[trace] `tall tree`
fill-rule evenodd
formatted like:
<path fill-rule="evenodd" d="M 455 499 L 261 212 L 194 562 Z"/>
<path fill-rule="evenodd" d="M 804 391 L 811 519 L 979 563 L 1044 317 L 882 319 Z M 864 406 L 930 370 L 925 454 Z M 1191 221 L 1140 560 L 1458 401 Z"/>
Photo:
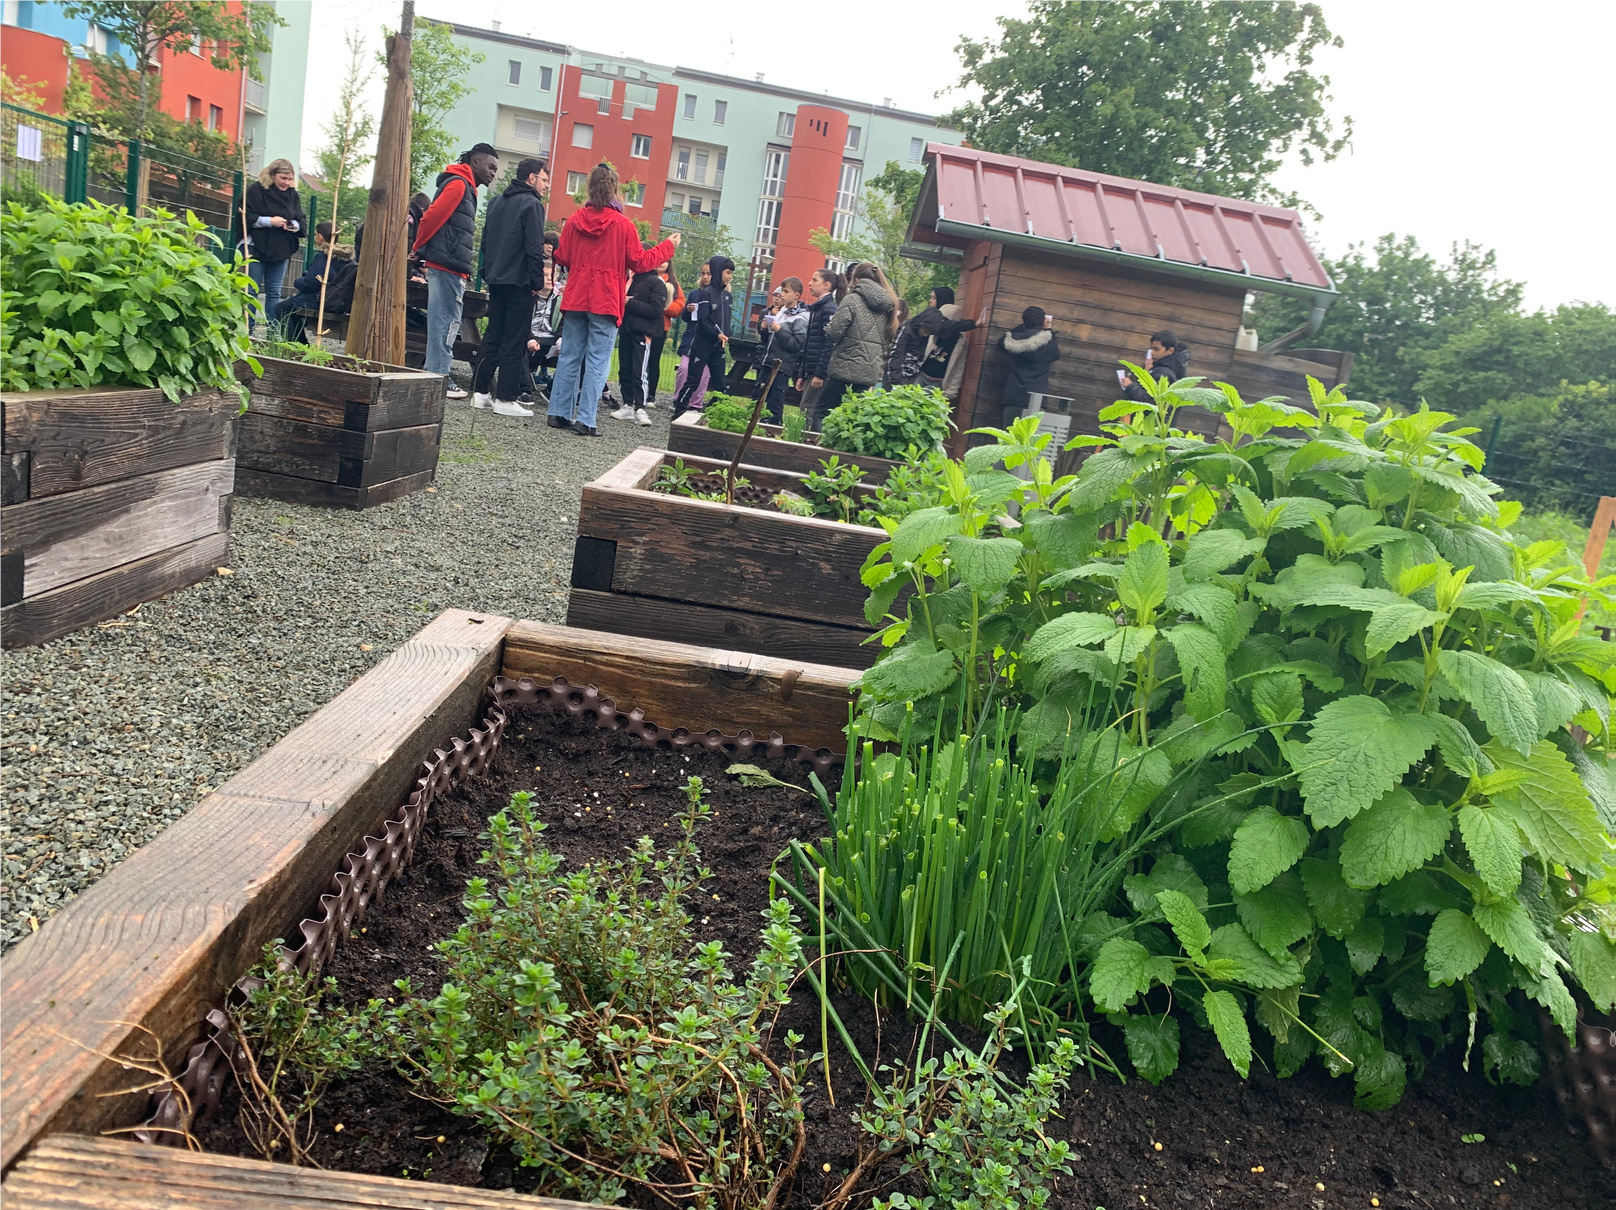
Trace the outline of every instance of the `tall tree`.
<path fill-rule="evenodd" d="M 439 171 L 465 148 L 455 148 L 453 135 L 444 125 L 450 113 L 462 99 L 474 92 L 470 69 L 484 62 L 487 56 L 455 42 L 451 26 L 423 20 L 416 25 L 412 42 L 410 70 L 414 98 L 411 117 L 410 191 L 429 191 Z"/>
<path fill-rule="evenodd" d="M 376 118 L 364 105 L 364 94 L 374 74 L 365 40 L 356 30 L 348 30 L 345 36 L 348 53 L 348 62 L 339 94 L 338 107 L 330 122 L 321 128 L 328 141 L 314 153 L 321 179 L 327 187 L 314 190 L 322 199 L 322 211 L 328 219 L 331 215 L 333 185 L 340 175 L 343 187 L 336 200 L 338 226 L 363 220 L 368 203 L 366 190 L 351 186 L 365 179 L 374 157 L 369 151 L 376 128 Z"/>
<path fill-rule="evenodd" d="M 855 214 L 863 228 L 844 239 L 834 239 L 827 229 L 819 228 L 810 233 L 810 243 L 832 260 L 843 262 L 872 261 L 880 266 L 901 298 L 907 301 L 912 314 L 924 306 L 932 289 L 939 285 L 954 286 L 958 280 L 958 269 L 913 260 L 901 255 L 924 173 L 903 168 L 897 161 L 888 161 L 882 173 L 869 179 Z"/>
<path fill-rule="evenodd" d="M 245 70 L 257 80 L 257 55 L 270 49 L 269 29 L 286 23 L 266 0 L 242 0 L 233 8 L 222 0 L 69 0 L 63 6 L 64 16 L 88 19 L 122 44 L 135 62 L 126 64 L 121 58 L 98 55 L 90 56 L 97 75 L 110 93 L 126 77 L 133 98 L 129 137 L 150 139 L 157 99 L 150 68 L 161 49 L 182 53 L 199 44 L 213 66 L 221 70 Z"/>
<path fill-rule="evenodd" d="M 1422 250 L 1414 238 L 1387 234 L 1370 247 L 1354 244 L 1340 260 L 1325 262 L 1340 294 L 1308 344 L 1355 353 L 1350 390 L 1355 397 L 1378 402 L 1418 403 L 1418 383 L 1430 357 L 1457 333 L 1519 312 L 1522 284 L 1498 277 L 1495 252 L 1470 243 L 1454 246 L 1446 265 Z M 1271 340 L 1306 322 L 1309 303 L 1261 293 L 1254 309 L 1254 323 L 1262 339 Z"/>
<path fill-rule="evenodd" d="M 1335 123 L 1325 110 L 1329 77 L 1313 71 L 1315 51 L 1343 44 L 1328 28 L 1318 4 L 1147 0 L 1033 0 L 1029 19 L 1000 18 L 998 40 L 962 39 L 957 47 L 966 68 L 960 84 L 981 89 L 981 99 L 962 106 L 951 116 L 973 147 L 1234 197 L 1295 201 L 1276 193 L 1268 182 L 1284 156 L 1295 150 L 1304 163 L 1335 158 L 1350 142 L 1351 118 Z"/>
<path fill-rule="evenodd" d="M 682 232 L 682 241 L 671 264 L 682 288 L 687 291 L 695 289 L 701 266 L 716 255 L 727 256 L 733 260 L 737 258 L 737 240 L 729 228 L 712 218 L 680 213 L 679 219 L 667 223 L 666 228 Z"/>

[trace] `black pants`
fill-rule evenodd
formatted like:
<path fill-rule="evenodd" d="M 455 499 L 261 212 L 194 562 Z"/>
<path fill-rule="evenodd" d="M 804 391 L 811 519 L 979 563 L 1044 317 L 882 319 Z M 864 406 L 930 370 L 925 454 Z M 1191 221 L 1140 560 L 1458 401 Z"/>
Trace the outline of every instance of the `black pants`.
<path fill-rule="evenodd" d="M 857 384 L 831 377 L 825 379 L 809 421 L 809 427 L 814 431 L 819 431 L 823 418 L 838 406 L 847 392 L 852 391 L 857 392 L 868 390 L 872 384 Z"/>
<path fill-rule="evenodd" d="M 638 409 L 643 408 L 647 395 L 647 338 L 644 334 L 632 333 L 625 327 L 620 329 L 618 345 L 619 361 L 619 378 L 622 405 Z"/>
<path fill-rule="evenodd" d="M 648 353 L 648 369 L 646 375 L 647 391 L 646 398 L 649 403 L 655 401 L 660 384 L 660 376 L 663 353 L 667 337 L 666 329 L 660 333 L 651 337 Z"/>
<path fill-rule="evenodd" d="M 727 357 L 725 347 L 721 342 L 708 346 L 699 341 L 692 346 L 685 384 L 674 400 L 673 414 L 676 418 L 687 409 L 689 401 L 700 384 L 703 366 L 707 368 L 710 376 L 707 388 L 709 396 L 715 393 L 727 393 L 725 362 Z"/>
<path fill-rule="evenodd" d="M 524 287 L 489 285 L 487 321 L 473 383 L 473 392 L 488 393 L 498 372 L 497 398 L 513 402 L 529 388 L 531 381 L 528 370 L 526 344 L 531 334 L 532 292 Z"/>

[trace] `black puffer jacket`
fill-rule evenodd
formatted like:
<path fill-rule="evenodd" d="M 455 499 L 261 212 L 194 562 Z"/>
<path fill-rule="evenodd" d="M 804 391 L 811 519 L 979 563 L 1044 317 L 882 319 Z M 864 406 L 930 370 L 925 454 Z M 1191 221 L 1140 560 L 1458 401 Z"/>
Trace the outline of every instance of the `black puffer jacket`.
<path fill-rule="evenodd" d="M 441 197 L 446 189 L 460 191 L 459 203 L 443 223 L 424 244 L 418 243 L 416 250 L 423 261 L 469 278 L 474 268 L 475 220 L 477 208 L 477 188 L 471 170 L 467 165 L 456 163 L 448 166 L 437 178 L 437 197 Z"/>
<path fill-rule="evenodd" d="M 1006 414 L 1013 407 L 1018 413 L 1026 408 L 1031 393 L 1049 394 L 1050 367 L 1061 355 L 1051 330 L 1018 326 L 1004 336 L 1003 345 L 1011 360 L 1011 370 L 1006 382 L 1002 403 Z"/>
<path fill-rule="evenodd" d="M 802 364 L 802 378 L 807 379 L 828 377 L 828 366 L 832 348 L 832 343 L 824 330 L 837 310 L 837 302 L 833 294 L 826 293 L 808 307 L 809 318 Z"/>
<path fill-rule="evenodd" d="M 252 244 L 252 258 L 265 263 L 278 263 L 290 260 L 301 244 L 301 233 L 307 225 L 299 193 L 296 189 L 284 189 L 255 182 L 247 187 L 245 194 L 246 220 Z M 282 217 L 295 227 L 259 226 L 260 217 Z"/>
<path fill-rule="evenodd" d="M 1172 352 L 1149 367 L 1152 376 L 1170 383 L 1188 376 L 1188 365 L 1190 354 L 1189 345 L 1178 345 Z M 1124 397 L 1137 402 L 1149 402 L 1151 398 L 1149 392 L 1139 383 L 1130 378 L 1130 382 L 1124 387 Z"/>
<path fill-rule="evenodd" d="M 664 310 L 668 300 L 668 285 L 655 270 L 634 275 L 626 297 L 622 331 L 631 337 L 657 337 L 662 335 Z"/>
<path fill-rule="evenodd" d="M 481 253 L 483 278 L 488 285 L 524 288 L 536 292 L 544 288 L 544 237 L 545 208 L 536 190 L 524 182 L 514 180 L 490 204 L 484 225 Z"/>

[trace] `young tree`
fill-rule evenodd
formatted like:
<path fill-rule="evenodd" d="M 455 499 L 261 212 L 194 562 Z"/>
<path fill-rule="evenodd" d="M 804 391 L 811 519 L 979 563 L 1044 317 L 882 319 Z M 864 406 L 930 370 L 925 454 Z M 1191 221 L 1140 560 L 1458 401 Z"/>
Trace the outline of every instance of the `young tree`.
<path fill-rule="evenodd" d="M 883 172 L 868 180 L 856 216 L 865 228 L 844 239 L 834 239 L 828 230 L 820 227 L 810 234 L 810 242 L 830 259 L 843 262 L 872 261 L 880 266 L 899 295 L 909 304 L 911 315 L 924 307 L 931 290 L 940 285 L 952 286 L 958 282 L 958 269 L 910 259 L 901 255 L 924 173 L 903 169 L 897 161 L 888 161 Z"/>
<path fill-rule="evenodd" d="M 336 198 L 338 234 L 342 225 L 363 221 L 368 202 L 366 190 L 354 186 L 366 178 L 374 156 L 370 153 L 377 120 L 364 106 L 364 94 L 374 74 L 363 37 L 351 29 L 345 36 L 349 57 L 339 96 L 339 104 L 331 122 L 321 127 L 328 142 L 314 153 L 321 179 L 329 187 L 314 190 L 322 200 L 321 210 L 327 219 L 331 217 L 333 184 L 340 177 L 342 187 Z"/>
<path fill-rule="evenodd" d="M 437 173 L 464 148 L 455 148 L 452 134 L 443 125 L 449 114 L 461 100 L 476 90 L 468 82 L 473 67 L 484 62 L 487 56 L 456 43 L 450 26 L 423 20 L 414 25 L 410 63 L 413 98 L 411 121 L 411 190 L 431 192 Z"/>
<path fill-rule="evenodd" d="M 1029 19 L 1000 18 L 998 41 L 962 39 L 957 47 L 966 68 L 960 83 L 981 88 L 982 98 L 958 108 L 950 118 L 977 148 L 1236 197 L 1281 200 L 1267 183 L 1283 157 L 1294 149 L 1305 163 L 1334 158 L 1350 141 L 1351 118 L 1340 119 L 1340 136 L 1325 108 L 1329 78 L 1312 70 L 1316 50 L 1343 45 L 1328 29 L 1319 4 L 1138 0 L 1033 0 Z"/>
<path fill-rule="evenodd" d="M 157 95 L 151 84 L 151 66 L 159 51 L 186 52 L 199 42 L 213 66 L 221 70 L 246 69 L 253 79 L 258 78 L 256 56 L 270 49 L 269 29 L 286 23 L 265 0 L 242 0 L 234 10 L 222 0 L 70 0 L 63 4 L 64 16 L 87 19 L 118 40 L 135 60 L 129 65 L 121 59 L 97 54 L 90 56 L 96 73 L 109 92 L 127 79 L 132 100 L 128 137 L 151 138 Z"/>
<path fill-rule="evenodd" d="M 672 267 L 682 287 L 687 291 L 694 288 L 699 277 L 700 267 L 714 256 L 721 255 L 736 259 L 736 238 L 727 226 L 712 218 L 686 214 L 681 214 L 678 220 L 667 224 L 667 228 L 682 231 L 682 241 L 676 252 Z"/>

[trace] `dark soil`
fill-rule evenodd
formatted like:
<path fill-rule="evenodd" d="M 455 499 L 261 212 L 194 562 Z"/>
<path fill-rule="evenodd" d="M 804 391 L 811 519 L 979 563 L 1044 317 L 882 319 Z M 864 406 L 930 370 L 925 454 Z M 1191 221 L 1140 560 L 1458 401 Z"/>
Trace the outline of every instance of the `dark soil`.
<path fill-rule="evenodd" d="M 1374 1207 L 1402 1210 L 1459 1206 L 1547 1210 L 1616 1209 L 1616 1174 L 1601 1168 L 1584 1140 L 1568 1131 L 1546 1087 L 1498 1089 L 1452 1063 L 1436 1065 L 1394 1109 L 1373 1115 L 1352 1108 L 1350 1079 L 1332 1080 L 1315 1066 L 1282 1082 L 1257 1067 L 1245 1081 L 1186 1023 L 1183 1067 L 1160 1087 L 1080 1068 L 1052 1132 L 1074 1146 L 1073 1177 L 1061 1180 L 1050 1205 L 1061 1210 Z M 572 863 L 620 857 L 639 837 L 669 831 L 685 803 L 680 788 L 692 772 L 704 778 L 714 813 L 697 837 L 713 877 L 692 909 L 697 940 L 721 940 L 741 964 L 756 952 L 769 866 L 791 837 L 818 839 L 827 827 L 815 800 L 786 790 L 746 788 L 724 772 L 733 759 L 724 753 L 651 751 L 631 739 L 542 709 L 518 713 L 489 775 L 436 803 L 409 874 L 391 886 L 328 970 L 349 1002 L 393 994 L 392 981 L 408 975 L 419 992 L 436 992 L 442 971 L 430 946 L 459 923 L 462 885 L 478 871 L 479 831 L 515 790 L 531 790 L 550 843 Z M 531 1192 L 532 1175 L 470 1123 L 412 1096 L 404 1082 L 388 1074 L 366 1074 L 335 1086 L 320 1105 L 315 1159 L 325 1167 Z M 838 1042 L 831 1046 L 835 1107 L 828 1103 L 821 1079 L 808 1082 L 804 1099 L 809 1139 L 789 1207 L 812 1210 L 856 1163 L 857 1134 L 849 1116 L 865 1094 L 861 1078 Z M 900 1016 L 878 1016 L 866 1001 L 838 995 L 838 1009 L 865 1058 L 906 1059 L 915 1034 Z M 237 1127 L 233 1091 L 200 1136 L 208 1150 L 250 1155 Z M 781 1019 L 818 1049 L 818 1002 L 805 988 Z M 775 775 L 806 785 L 801 767 L 780 766 Z M 1118 1056 L 1124 1046 L 1103 1029 L 1096 1039 Z"/>

